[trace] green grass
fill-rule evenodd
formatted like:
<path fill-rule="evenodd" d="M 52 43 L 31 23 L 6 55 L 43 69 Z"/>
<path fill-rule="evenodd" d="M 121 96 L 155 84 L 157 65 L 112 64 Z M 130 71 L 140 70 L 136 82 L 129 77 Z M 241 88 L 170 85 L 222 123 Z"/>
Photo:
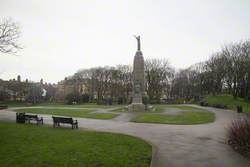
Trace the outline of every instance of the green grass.
<path fill-rule="evenodd" d="M 198 108 L 190 106 L 180 105 L 153 105 L 153 109 L 150 111 L 144 114 L 140 115 L 132 120 L 133 122 L 144 123 L 154 123 L 173 124 L 185 125 L 196 124 L 200 124 L 214 122 L 215 118 L 215 117 L 214 113 Z M 172 108 L 179 109 L 185 111 L 180 113 L 176 115 L 169 115 L 165 113 L 166 114 L 161 113 Z"/>
<path fill-rule="evenodd" d="M 9 109 L 11 107 L 21 107 L 26 106 L 26 103 L 22 102 L 18 102 L 10 101 L 8 102 L 0 102 L 0 103 L 8 105 Z"/>
<path fill-rule="evenodd" d="M 100 105 L 93 103 L 79 104 L 73 105 L 59 104 L 43 103 L 41 104 L 37 104 L 37 106 L 48 106 L 59 107 L 63 107 L 78 108 L 95 108 L 108 109 L 122 106 L 120 105 Z"/>
<path fill-rule="evenodd" d="M 157 114 L 159 113 L 154 114 L 150 113 L 151 114 L 146 114 L 139 116 L 132 120 L 133 122 L 144 123 L 155 123 L 170 124 L 185 125 L 198 124 L 202 124 L 207 123 L 214 122 L 215 118 L 215 117 L 214 113 L 210 112 L 197 112 L 187 111 L 189 112 L 184 112 L 177 115 Z"/>
<path fill-rule="evenodd" d="M 167 104 L 168 105 L 164 104 L 155 104 L 157 105 L 153 105 L 153 108 L 148 112 L 156 112 L 158 113 L 163 112 L 167 109 L 172 108 L 181 109 L 179 110 L 194 111 L 205 111 L 202 109 L 190 106 L 181 105 L 177 105 Z"/>
<path fill-rule="evenodd" d="M 88 103 L 72 105 L 67 105 L 63 103 L 39 103 L 31 105 L 27 105 L 27 103 L 25 102 L 21 102 L 12 101 L 8 102 L 3 102 L 1 103 L 7 104 L 9 108 L 14 107 L 23 107 L 40 106 L 47 106 L 62 107 L 79 108 L 100 108 L 107 109 L 116 107 L 120 107 L 123 105 L 99 105 L 95 103 Z"/>
<path fill-rule="evenodd" d="M 249 113 L 250 113 L 250 103 L 246 101 L 242 98 L 240 98 L 234 99 L 233 96 L 229 95 L 219 95 L 215 96 L 206 96 L 204 100 L 207 102 L 208 102 L 209 105 L 220 104 L 226 105 L 229 109 L 236 110 L 237 105 L 239 105 L 243 106 L 243 111 L 245 111 Z"/>
<path fill-rule="evenodd" d="M 181 110 L 192 111 L 205 111 L 202 109 L 190 106 L 181 105 L 163 104 L 156 104 L 152 106 L 154 107 L 153 108 L 145 112 L 154 113 L 158 113 L 163 112 L 167 109 L 172 108 L 176 108 Z M 128 110 L 123 106 L 124 107 L 119 107 L 111 111 L 114 112 L 128 112 Z"/>
<path fill-rule="evenodd" d="M 40 114 L 58 115 L 64 116 L 77 117 L 87 118 L 100 119 L 111 119 L 117 116 L 118 116 L 118 114 L 108 113 L 93 113 L 93 110 L 91 109 L 65 109 L 47 108 L 26 108 L 24 109 L 17 109 L 14 111 L 21 112 L 33 113 Z"/>
<path fill-rule="evenodd" d="M 151 158 L 152 150 L 151 146 L 144 141 L 130 136 L 118 134 L 83 131 L 73 130 L 62 128 L 53 128 L 45 126 L 38 126 L 26 124 L 17 124 L 0 122 L 0 143 L 1 147 L 0 152 L 0 166 L 11 167 L 26 167 L 30 166 L 43 167 L 66 167 L 70 166 L 75 167 L 149 167 Z"/>
<path fill-rule="evenodd" d="M 147 112 L 153 113 L 164 112 L 166 108 L 178 108 L 182 109 L 186 108 L 190 109 L 188 108 L 192 109 L 196 109 L 197 108 L 186 106 L 171 105 L 159 104 L 155 104 L 157 105 L 153 105 L 153 108 L 146 111 Z M 128 108 L 127 110 L 123 105 L 123 107 L 119 107 L 111 111 L 114 112 L 128 112 Z"/>

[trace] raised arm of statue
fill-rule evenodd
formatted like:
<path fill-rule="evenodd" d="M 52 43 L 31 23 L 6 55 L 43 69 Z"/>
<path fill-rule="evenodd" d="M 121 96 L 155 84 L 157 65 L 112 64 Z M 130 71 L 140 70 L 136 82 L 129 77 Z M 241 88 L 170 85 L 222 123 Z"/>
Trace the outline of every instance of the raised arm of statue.
<path fill-rule="evenodd" d="M 134 35 L 135 39 L 136 37 L 137 43 L 137 50 L 140 51 L 141 47 L 140 40 L 140 36 L 138 36 Z"/>

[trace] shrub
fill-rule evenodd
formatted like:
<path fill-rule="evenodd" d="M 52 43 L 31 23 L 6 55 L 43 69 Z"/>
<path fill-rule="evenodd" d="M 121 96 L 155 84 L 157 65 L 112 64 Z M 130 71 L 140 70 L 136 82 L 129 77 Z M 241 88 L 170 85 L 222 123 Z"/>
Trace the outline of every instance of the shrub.
<path fill-rule="evenodd" d="M 223 109 L 227 109 L 227 106 L 223 104 L 213 104 L 212 107 Z"/>
<path fill-rule="evenodd" d="M 174 103 L 177 104 L 184 104 L 184 100 L 185 102 L 187 101 L 183 98 L 178 98 L 176 99 L 175 99 Z"/>
<path fill-rule="evenodd" d="M 144 105 L 148 105 L 150 100 L 149 101 L 149 96 L 145 95 L 142 97 L 142 100 Z"/>
<path fill-rule="evenodd" d="M 88 103 L 90 101 L 90 97 L 89 94 L 83 94 L 81 97 L 81 101 L 84 103 Z"/>
<path fill-rule="evenodd" d="M 188 101 L 186 102 L 189 104 L 196 104 L 198 102 L 193 98 Z"/>
<path fill-rule="evenodd" d="M 158 104 L 158 101 L 156 100 L 151 100 L 150 98 L 150 104 Z"/>
<path fill-rule="evenodd" d="M 243 107 L 238 105 L 236 108 L 237 108 L 237 111 L 238 113 L 242 113 L 243 111 Z"/>
<path fill-rule="evenodd" d="M 228 129 L 227 134 L 228 140 L 228 144 L 232 146 L 233 149 L 250 158 L 250 118 L 248 117 L 242 117 L 238 119 L 233 121 L 232 121 L 231 125 Z"/>
<path fill-rule="evenodd" d="M 205 101 L 200 101 L 200 106 L 208 106 L 208 103 Z"/>
<path fill-rule="evenodd" d="M 106 101 L 106 105 L 112 105 L 113 103 L 113 99 L 111 98 L 107 98 Z"/>
<path fill-rule="evenodd" d="M 75 103 L 79 103 L 80 101 L 80 97 L 78 93 L 73 92 L 68 94 L 67 94 L 65 98 L 65 103 L 70 105 Z"/>
<path fill-rule="evenodd" d="M 90 101 L 88 102 L 93 103 L 97 104 L 95 103 L 97 103 L 97 99 L 92 96 L 90 96 Z"/>
<path fill-rule="evenodd" d="M 107 104 L 105 99 L 101 99 L 103 100 L 96 100 L 96 104 L 101 105 L 106 105 Z"/>
<path fill-rule="evenodd" d="M 122 97 L 118 97 L 117 102 L 119 104 L 123 104 L 124 103 L 124 99 Z"/>
<path fill-rule="evenodd" d="M 10 96 L 8 93 L 8 92 L 0 90 L 0 101 L 4 101 L 9 100 Z"/>

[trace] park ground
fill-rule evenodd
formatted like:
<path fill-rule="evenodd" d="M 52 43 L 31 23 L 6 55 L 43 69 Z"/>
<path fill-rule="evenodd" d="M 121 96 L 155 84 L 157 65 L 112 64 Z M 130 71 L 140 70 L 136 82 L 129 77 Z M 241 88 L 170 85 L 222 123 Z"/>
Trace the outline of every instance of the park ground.
<path fill-rule="evenodd" d="M 57 128 L 57 130 L 47 126 L 40 126 L 38 127 L 33 125 L 8 123 L 0 122 L 0 128 L 1 134 L 0 141 L 1 145 L 0 154 L 0 166 L 9 166 L 13 167 L 15 166 L 24 167 L 36 165 L 34 166 L 58 166 L 62 167 L 71 166 L 80 167 L 89 166 L 94 167 L 105 166 L 110 167 L 115 166 L 138 167 L 146 167 L 150 166 L 152 150 L 151 145 L 140 139 L 125 135 L 108 133 L 103 133 L 91 131 L 71 131 L 68 129 Z"/>
<path fill-rule="evenodd" d="M 15 107 L 0 111 L 0 119 L 6 121 L 15 122 L 15 112 L 30 112 L 43 116 L 46 126 L 44 127 L 33 125 L 24 125 L 25 128 L 37 131 L 43 129 L 48 132 L 56 130 L 51 127 L 52 122 L 51 115 L 61 115 L 72 116 L 78 120 L 81 131 L 72 131 L 66 128 L 55 129 L 61 132 L 72 135 L 87 135 L 86 130 L 107 132 L 120 133 L 142 138 L 153 146 L 152 163 L 152 167 L 175 167 L 190 166 L 194 167 L 205 166 L 217 167 L 226 166 L 239 166 L 246 167 L 250 165 L 250 161 L 233 150 L 226 143 L 226 130 L 232 120 L 241 116 L 234 111 L 222 109 L 217 109 L 209 107 L 202 107 L 195 105 L 156 105 L 154 109 L 147 113 L 127 113 L 123 106 L 105 106 L 105 107 L 94 105 L 73 106 L 55 105 L 42 105 L 44 106 L 21 107 Z M 90 117 L 88 114 L 117 114 L 113 117 L 105 118 L 97 116 Z M 112 139 L 106 139 L 99 143 L 96 141 L 100 148 L 108 143 L 112 143 Z M 143 154 L 142 162 L 148 160 L 148 154 Z M 19 153 L 12 151 L 10 156 L 15 158 Z M 127 137 L 119 136 L 119 139 L 127 141 Z M 133 155 L 138 156 L 138 152 L 144 153 L 139 147 L 137 153 Z M 113 149 L 117 151 L 115 147 L 121 143 L 114 143 Z M 131 151 L 129 148 L 120 154 L 125 155 L 127 151 Z M 75 112 L 80 112 L 75 115 L 69 115 Z M 19 126 L 13 123 L 10 127 Z M 1 126 L 9 126 L 2 122 Z M 5 142 L 10 144 L 10 140 Z M 37 136 L 35 132 L 33 137 Z M 97 133 L 94 135 L 102 135 Z M 127 160 L 122 158 L 124 162 Z M 121 166 L 126 166 L 125 163 Z M 105 151 L 99 153 L 105 153 Z M 107 166 L 113 166 L 111 164 Z M 108 148 L 113 146 L 108 146 Z"/>

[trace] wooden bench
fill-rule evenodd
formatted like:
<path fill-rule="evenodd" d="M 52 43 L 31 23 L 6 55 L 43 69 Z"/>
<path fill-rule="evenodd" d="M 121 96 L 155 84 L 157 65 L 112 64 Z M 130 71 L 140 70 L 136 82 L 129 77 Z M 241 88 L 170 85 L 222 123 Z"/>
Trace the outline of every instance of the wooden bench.
<path fill-rule="evenodd" d="M 43 119 L 42 117 L 38 117 L 38 115 L 29 114 L 23 113 L 16 113 L 16 122 L 19 123 L 24 123 L 26 122 L 31 123 L 31 121 L 36 121 L 37 125 L 39 124 L 43 124 Z"/>
<path fill-rule="evenodd" d="M 58 117 L 52 116 L 53 120 L 53 127 L 56 128 L 54 127 L 59 127 L 60 125 L 60 123 L 66 124 L 70 124 L 72 125 L 72 129 L 77 128 L 78 130 L 78 124 L 77 120 L 73 120 L 73 118 L 65 117 Z"/>

